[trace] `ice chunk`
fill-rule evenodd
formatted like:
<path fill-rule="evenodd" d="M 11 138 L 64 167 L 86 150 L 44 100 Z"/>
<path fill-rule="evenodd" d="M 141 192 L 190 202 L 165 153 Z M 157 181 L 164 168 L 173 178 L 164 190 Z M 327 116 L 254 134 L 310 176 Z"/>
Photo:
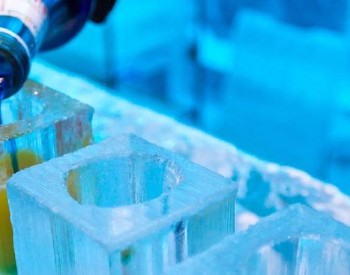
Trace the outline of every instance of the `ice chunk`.
<path fill-rule="evenodd" d="M 257 161 L 252 165 L 244 173 L 240 173 L 241 183 L 237 200 L 244 207 L 251 211 L 259 216 L 265 216 L 282 209 L 292 204 L 299 203 L 309 206 L 317 210 L 331 214 L 333 218 L 346 224 L 350 225 L 349 215 L 346 213 L 349 211 L 350 201 L 349 197 L 343 194 L 334 186 L 315 179 L 305 173 L 289 167 L 282 167 L 275 164 Z"/>
<path fill-rule="evenodd" d="M 23 88 L 15 95 L 3 101 L 1 105 L 2 125 L 0 125 L 0 274 L 3 273 L 7 274 L 15 272 L 15 260 L 12 245 L 12 231 L 9 218 L 6 190 L 6 181 L 13 173 L 25 168 L 78 149 L 92 143 L 92 135 L 91 122 L 93 109 L 90 107 L 64 95 L 34 82 L 28 81 Z"/>
<path fill-rule="evenodd" d="M 135 136 L 125 136 L 119 138 L 111 139 L 18 173 L 9 180 L 8 189 L 12 221 L 14 228 L 14 241 L 19 273 L 32 274 L 161 274 L 164 268 L 205 250 L 234 232 L 234 205 L 237 188 L 237 183 L 190 162 L 175 154 L 150 144 Z"/>
<path fill-rule="evenodd" d="M 297 204 L 263 219 L 257 224 L 244 231 L 228 237 L 217 245 L 209 249 L 205 252 L 178 265 L 169 270 L 168 274 L 239 274 L 349 274 L 350 266 L 350 228 L 334 220 L 327 215 L 320 213 L 302 205 Z"/>

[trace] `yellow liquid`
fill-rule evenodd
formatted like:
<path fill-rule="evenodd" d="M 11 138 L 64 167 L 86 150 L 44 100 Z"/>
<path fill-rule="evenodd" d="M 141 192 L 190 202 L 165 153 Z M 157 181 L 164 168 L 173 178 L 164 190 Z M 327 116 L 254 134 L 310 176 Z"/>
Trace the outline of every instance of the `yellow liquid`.
<path fill-rule="evenodd" d="M 0 273 L 11 274 L 15 274 L 16 272 L 15 256 L 14 255 L 13 246 L 12 227 L 11 227 L 9 210 L 6 191 L 5 184 L 2 178 L 2 182 L 0 182 Z M 17 152 L 18 169 L 23 169 L 42 162 L 32 151 L 26 150 L 22 150 Z M 6 174 L 9 178 L 13 173 L 11 158 L 9 154 L 5 154 L 0 157 L 0 167 L 5 168 Z"/>

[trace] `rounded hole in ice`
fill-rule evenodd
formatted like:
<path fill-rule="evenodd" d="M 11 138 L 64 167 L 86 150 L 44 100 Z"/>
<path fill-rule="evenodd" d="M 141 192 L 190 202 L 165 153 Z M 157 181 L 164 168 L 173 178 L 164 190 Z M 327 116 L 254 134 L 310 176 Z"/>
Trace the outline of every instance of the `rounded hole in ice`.
<path fill-rule="evenodd" d="M 172 160 L 164 158 L 158 155 L 133 154 L 129 156 L 119 157 L 111 157 L 91 162 L 85 165 L 69 171 L 66 179 L 68 191 L 71 197 L 79 203 L 85 205 L 94 205 L 100 207 L 114 207 L 139 203 L 149 201 L 169 192 L 173 188 L 181 182 L 181 173 L 177 166 Z"/>

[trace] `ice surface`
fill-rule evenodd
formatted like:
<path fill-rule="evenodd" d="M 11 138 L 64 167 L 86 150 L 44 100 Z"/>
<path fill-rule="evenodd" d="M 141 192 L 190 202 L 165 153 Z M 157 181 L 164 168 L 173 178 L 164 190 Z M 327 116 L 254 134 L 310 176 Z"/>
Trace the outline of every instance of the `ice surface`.
<path fill-rule="evenodd" d="M 8 182 L 9 203 L 12 215 L 11 219 L 14 229 L 15 250 L 19 273 L 28 274 L 161 274 L 164 268 L 205 250 L 234 232 L 234 205 L 237 188 L 237 183 L 202 167 L 192 163 L 175 154 L 151 144 L 135 136 L 124 136 L 119 138 L 114 138 L 17 173 Z"/>
<path fill-rule="evenodd" d="M 92 134 L 91 123 L 93 110 L 92 108 L 75 100 L 32 81 L 28 81 L 23 88 L 15 95 L 1 102 L 1 112 L 3 123 L 0 127 L 0 274 L 7 274 L 15 272 L 15 262 L 12 245 L 12 231 L 10 223 L 6 191 L 6 181 L 14 172 L 75 150 L 85 146 L 92 142 Z"/>
<path fill-rule="evenodd" d="M 228 34 L 234 25 L 237 13 L 243 9 L 253 9 L 264 13 L 286 22 L 305 28 L 323 28 L 339 32 L 347 30 L 347 18 L 348 2 L 345 0 L 339 0 L 335 6 L 331 1 L 323 0 L 313 0 L 309 1 L 297 0 L 292 1 L 286 0 L 235 0 L 231 1 L 219 0 L 204 0 L 199 13 L 203 18 L 202 20 L 206 23 L 206 27 L 214 30 L 217 35 L 224 36 Z"/>
<path fill-rule="evenodd" d="M 241 275 L 250 274 L 350 274 L 350 228 L 334 220 L 329 216 L 297 204 L 263 219 L 257 224 L 244 231 L 228 237 L 205 252 L 178 265 L 169 270 L 168 275 L 182 274 L 237 274 Z"/>
<path fill-rule="evenodd" d="M 278 163 L 285 164 L 304 170 L 321 179 L 333 182 L 344 192 L 350 192 L 349 177 L 349 145 L 348 120 L 349 104 L 342 106 L 350 100 L 348 91 L 350 84 L 347 74 L 350 65 L 345 58 L 349 53 L 347 38 L 327 31 L 297 28 L 277 21 L 256 12 L 246 11 L 238 15 L 234 38 L 225 43 L 227 48 L 234 49 L 234 53 L 223 58 L 228 64 L 225 76 L 221 76 L 220 88 L 212 89 L 214 95 L 218 95 L 218 90 L 222 91 L 214 106 L 203 113 L 205 124 L 211 132 L 258 156 Z M 224 51 L 214 42 L 216 50 L 221 51 L 215 57 Z M 212 57 L 212 51 L 209 47 L 206 55 Z M 334 174 L 334 166 L 337 166 L 338 177 Z M 208 106 L 214 105 L 208 97 Z M 333 165 L 333 174 L 330 170 Z"/>
<path fill-rule="evenodd" d="M 182 124 L 173 119 L 146 108 L 139 106 L 119 97 L 111 95 L 108 90 L 71 74 L 66 73 L 41 63 L 35 63 L 32 72 L 33 77 L 56 88 L 60 87 L 62 82 L 66 83 L 66 88 L 70 95 L 94 107 L 95 111 L 93 127 L 97 140 L 102 140 L 107 137 L 117 135 L 121 133 L 134 133 L 148 140 L 153 143 L 180 154 L 188 159 L 229 178 L 241 177 L 238 199 L 243 206 L 250 211 L 261 216 L 265 216 L 276 211 L 284 208 L 294 203 L 303 203 L 314 209 L 328 213 L 338 220 L 350 225 L 350 199 L 342 193 L 334 186 L 315 179 L 305 173 L 295 169 L 260 160 L 238 149 L 232 145 L 193 128 Z"/>

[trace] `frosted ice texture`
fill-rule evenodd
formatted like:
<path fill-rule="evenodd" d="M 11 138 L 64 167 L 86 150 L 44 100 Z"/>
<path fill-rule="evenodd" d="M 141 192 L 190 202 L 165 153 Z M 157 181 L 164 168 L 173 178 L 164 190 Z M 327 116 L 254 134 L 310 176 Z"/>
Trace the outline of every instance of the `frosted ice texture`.
<path fill-rule="evenodd" d="M 91 143 L 92 137 L 91 121 L 93 112 L 92 108 L 71 98 L 32 81 L 28 81 L 22 89 L 15 95 L 1 102 L 1 107 L 2 125 L 0 125 L 0 274 L 13 274 L 16 270 L 14 253 L 13 255 L 12 231 L 10 223 L 6 192 L 6 181 L 13 173 L 25 168 L 78 149 Z"/>
<path fill-rule="evenodd" d="M 60 71 L 41 63 L 34 63 L 32 74 L 34 78 L 57 88 L 61 87 L 62 82 L 66 83 L 66 88 L 70 95 L 94 107 L 95 111 L 93 127 L 97 140 L 122 133 L 134 133 L 141 137 L 146 139 L 153 143 L 180 154 L 190 160 L 229 178 L 240 177 L 240 186 L 238 196 L 238 202 L 251 212 L 259 213 L 259 216 L 265 216 L 284 208 L 294 203 L 302 203 L 316 210 L 328 213 L 336 219 L 350 225 L 350 199 L 342 193 L 334 186 L 313 178 L 308 174 L 289 167 L 284 167 L 277 164 L 260 160 L 253 156 L 249 155 L 230 144 L 191 127 L 186 126 L 170 118 L 110 94 L 108 90 L 90 82 L 84 80 L 77 76 Z"/>
<path fill-rule="evenodd" d="M 250 227 L 252 225 L 256 224 L 260 219 L 261 218 L 254 213 L 241 206 L 240 204 L 236 203 L 235 208 L 235 228 L 236 232 L 243 231 Z"/>
<path fill-rule="evenodd" d="M 203 251 L 234 232 L 234 205 L 237 187 L 235 182 L 190 162 L 175 154 L 150 144 L 135 136 L 124 136 L 103 142 L 17 173 L 8 181 L 8 191 L 14 229 L 15 249 L 19 273 L 28 274 L 161 274 L 164 268 Z"/>
<path fill-rule="evenodd" d="M 263 219 L 257 224 L 244 231 L 228 237 L 224 240 L 203 253 L 184 262 L 168 270 L 168 275 L 185 274 L 259 274 L 346 274 L 350 274 L 350 228 L 326 215 L 301 205 L 297 204 Z"/>

